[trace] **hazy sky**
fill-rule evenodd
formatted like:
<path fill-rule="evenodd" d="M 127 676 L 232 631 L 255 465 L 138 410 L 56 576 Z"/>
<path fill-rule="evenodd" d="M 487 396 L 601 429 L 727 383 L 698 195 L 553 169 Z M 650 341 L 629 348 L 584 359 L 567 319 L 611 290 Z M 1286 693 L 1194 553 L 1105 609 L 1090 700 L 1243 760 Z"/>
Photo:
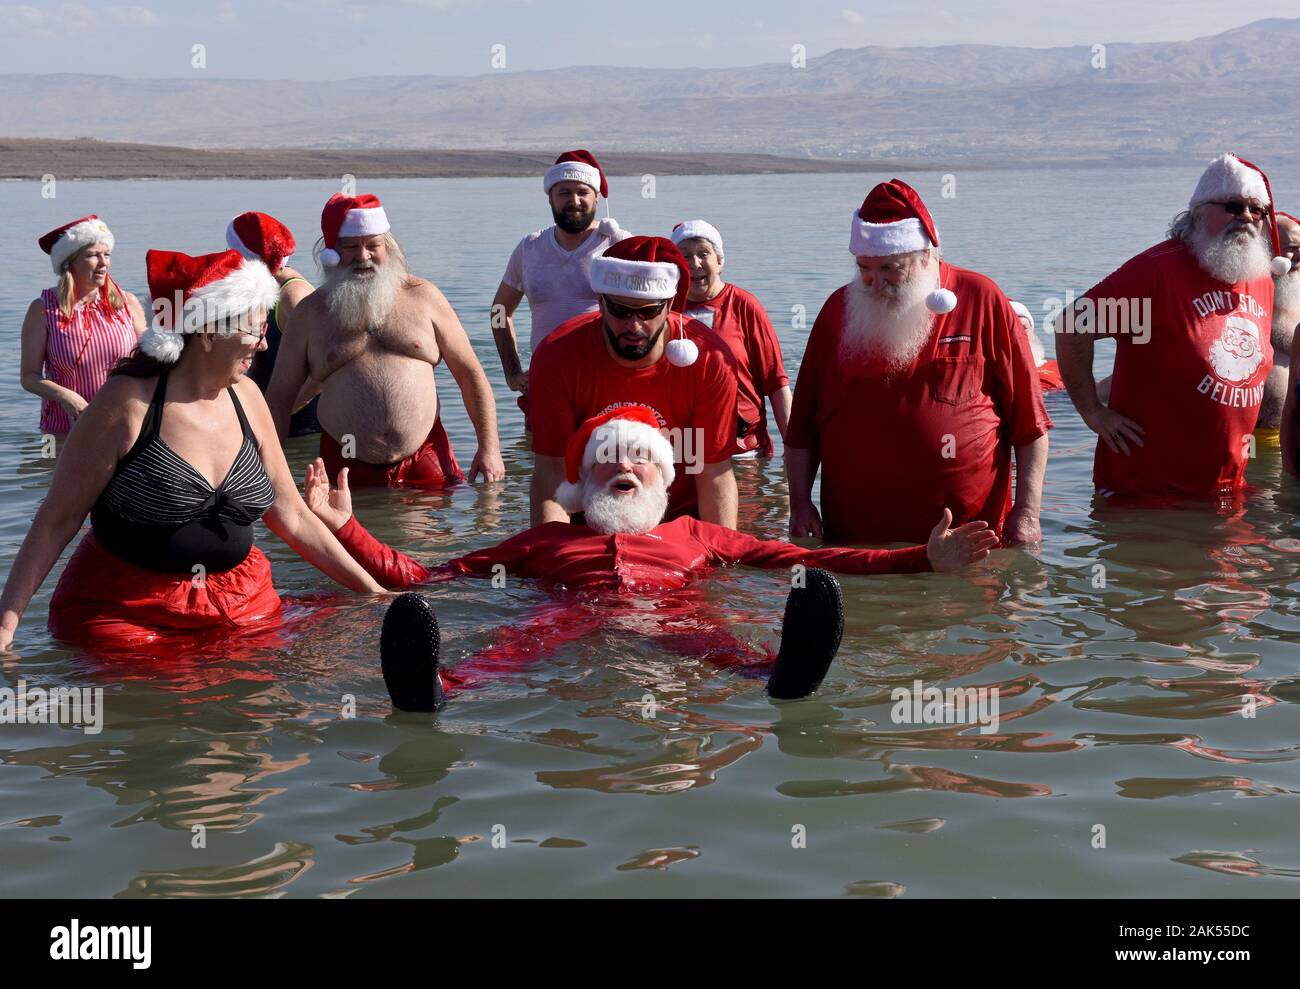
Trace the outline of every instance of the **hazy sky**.
<path fill-rule="evenodd" d="M 138 3 L 0 3 L 0 72 L 77 72 L 131 76 L 190 76 L 192 45 L 205 45 L 209 76 L 311 80 L 369 75 L 476 74 L 492 71 L 492 45 L 504 44 L 506 71 L 598 64 L 660 67 L 733 66 L 789 60 L 792 44 L 802 43 L 811 57 L 841 47 L 936 45 L 974 43 L 1044 47 L 1103 42 L 1180 40 L 1217 33 L 1261 18 L 1297 16 L 1297 0 L 1257 0 L 1247 9 L 1211 0 L 946 0 L 899 3 L 804 0 L 698 0 L 631 3 L 615 0 L 587 5 L 553 0 L 148 0 Z"/>

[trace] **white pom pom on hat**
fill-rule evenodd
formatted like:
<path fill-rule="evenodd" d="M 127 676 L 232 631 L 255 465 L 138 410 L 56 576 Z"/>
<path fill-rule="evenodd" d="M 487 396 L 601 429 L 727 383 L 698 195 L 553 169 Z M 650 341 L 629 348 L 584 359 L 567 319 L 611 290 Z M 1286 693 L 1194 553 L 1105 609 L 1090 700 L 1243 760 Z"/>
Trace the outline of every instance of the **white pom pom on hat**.
<path fill-rule="evenodd" d="M 943 314 L 953 311 L 957 305 L 957 295 L 949 289 L 939 288 L 929 293 L 925 299 L 925 304 L 930 313 Z"/>
<path fill-rule="evenodd" d="M 667 360 L 676 367 L 687 367 L 693 364 L 698 359 L 699 353 L 698 345 L 692 340 L 683 336 L 677 339 L 670 340 L 666 345 L 665 352 Z"/>

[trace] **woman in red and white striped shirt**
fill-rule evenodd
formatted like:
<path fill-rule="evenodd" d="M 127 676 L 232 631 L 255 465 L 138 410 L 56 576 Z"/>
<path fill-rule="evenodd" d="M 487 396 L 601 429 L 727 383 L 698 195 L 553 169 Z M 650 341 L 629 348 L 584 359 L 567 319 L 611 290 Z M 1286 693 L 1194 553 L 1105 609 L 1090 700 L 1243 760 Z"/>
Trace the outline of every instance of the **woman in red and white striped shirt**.
<path fill-rule="evenodd" d="M 42 292 L 30 305 L 22 327 L 21 387 L 43 398 L 39 429 L 44 433 L 64 436 L 104 382 L 111 367 L 133 350 L 147 325 L 141 304 L 133 294 L 121 289 L 109 275 L 114 238 L 106 224 L 93 214 L 52 230 L 37 241 L 50 258 L 59 284 Z"/>

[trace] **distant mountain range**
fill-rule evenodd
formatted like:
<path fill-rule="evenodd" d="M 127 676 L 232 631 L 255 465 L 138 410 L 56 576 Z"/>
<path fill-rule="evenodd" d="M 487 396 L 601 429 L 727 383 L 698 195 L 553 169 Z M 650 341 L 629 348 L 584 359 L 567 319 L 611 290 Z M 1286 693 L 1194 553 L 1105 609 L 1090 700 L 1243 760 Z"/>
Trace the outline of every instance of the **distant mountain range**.
<path fill-rule="evenodd" d="M 1105 45 L 1103 68 L 1091 46 L 1039 49 L 974 45 L 836 50 L 795 69 L 788 62 L 732 69 L 671 70 L 588 67 L 468 76 L 381 76 L 321 82 L 268 81 L 213 78 L 137 79 L 64 73 L 0 75 L 0 136 L 35 138 L 93 138 L 203 148 L 501 149 L 554 152 L 563 147 L 587 146 L 604 151 L 756 153 L 793 157 L 1005 162 L 1010 152 L 1026 161 L 1203 158 L 1230 147 L 1263 159 L 1295 154 L 1300 124 L 1300 19 L 1272 19 L 1187 42 Z"/>

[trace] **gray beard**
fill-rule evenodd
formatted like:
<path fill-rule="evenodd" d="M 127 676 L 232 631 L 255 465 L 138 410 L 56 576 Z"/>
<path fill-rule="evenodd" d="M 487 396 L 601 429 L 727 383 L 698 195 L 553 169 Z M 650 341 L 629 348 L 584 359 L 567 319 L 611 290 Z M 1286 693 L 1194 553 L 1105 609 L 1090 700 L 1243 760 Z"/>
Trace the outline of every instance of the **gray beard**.
<path fill-rule="evenodd" d="M 1292 332 L 1300 319 L 1300 268 L 1293 268 L 1285 275 L 1274 278 L 1274 296 L 1273 319 L 1275 329 L 1281 327 Z"/>
<path fill-rule="evenodd" d="M 1210 238 L 1198 225 L 1190 234 L 1188 244 L 1201 267 L 1218 280 L 1230 284 L 1245 282 L 1268 275 L 1271 258 L 1266 239 L 1251 228 L 1236 226 L 1241 221 L 1235 221 L 1215 236 Z M 1235 235 L 1243 229 L 1250 230 L 1251 236 L 1247 242 L 1240 242 Z"/>
<path fill-rule="evenodd" d="M 857 277 L 845 286 L 843 331 L 840 348 L 843 358 L 883 357 L 890 373 L 901 371 L 914 361 L 931 334 L 935 318 L 925 305 L 925 297 L 937 287 L 937 275 L 901 285 L 895 298 L 880 298 L 873 295 Z"/>
<path fill-rule="evenodd" d="M 373 275 L 367 279 L 357 277 L 350 268 L 337 267 L 325 269 L 325 282 L 320 290 L 324 295 L 326 308 L 341 327 L 366 329 L 381 325 L 391 312 L 407 277 L 407 272 L 391 260 L 373 268 Z"/>
<path fill-rule="evenodd" d="M 583 503 L 586 524 L 595 531 L 604 534 L 646 534 L 663 520 L 668 501 L 666 486 L 660 483 L 650 487 L 644 487 L 633 497 L 612 495 L 607 490 L 594 488 L 592 481 L 588 479 Z"/>

